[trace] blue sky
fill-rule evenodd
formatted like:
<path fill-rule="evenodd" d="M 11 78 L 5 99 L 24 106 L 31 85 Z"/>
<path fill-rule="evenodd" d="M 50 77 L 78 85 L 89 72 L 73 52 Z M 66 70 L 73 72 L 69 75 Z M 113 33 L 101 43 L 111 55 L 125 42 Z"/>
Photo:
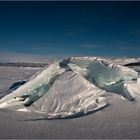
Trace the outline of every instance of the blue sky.
<path fill-rule="evenodd" d="M 112 2 L 114 1 L 106 2 L 101 1 L 97 2 L 71 2 L 56 2 L 58 1 L 49 2 L 0 2 L 0 52 L 8 53 L 27 54 L 35 55 L 54 56 L 64 55 L 68 56 L 77 55 L 109 56 L 116 57 L 116 56 L 120 57 L 124 56 L 129 57 L 140 57 L 140 2 L 127 1 L 125 2 Z"/>

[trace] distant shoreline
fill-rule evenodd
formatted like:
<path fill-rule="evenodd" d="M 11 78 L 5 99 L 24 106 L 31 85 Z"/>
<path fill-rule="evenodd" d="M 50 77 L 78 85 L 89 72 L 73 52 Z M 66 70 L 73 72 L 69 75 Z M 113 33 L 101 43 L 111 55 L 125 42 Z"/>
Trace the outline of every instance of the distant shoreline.
<path fill-rule="evenodd" d="M 10 67 L 8 66 L 15 67 L 44 67 L 49 65 L 51 63 L 32 63 L 20 62 L 17 62 L 13 63 L 0 63 L 0 66 Z"/>
<path fill-rule="evenodd" d="M 43 67 L 47 66 L 53 62 L 49 62 L 43 63 L 39 62 L 35 63 L 37 62 L 9 62 L 7 63 L 0 63 L 0 66 L 9 67 Z M 140 62 L 133 62 L 135 63 L 130 63 L 123 65 L 126 66 L 140 66 Z"/>

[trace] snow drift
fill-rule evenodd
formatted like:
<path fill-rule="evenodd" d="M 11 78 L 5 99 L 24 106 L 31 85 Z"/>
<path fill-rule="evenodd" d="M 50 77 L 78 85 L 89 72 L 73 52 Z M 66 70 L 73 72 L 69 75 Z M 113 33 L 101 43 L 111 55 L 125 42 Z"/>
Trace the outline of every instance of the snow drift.
<path fill-rule="evenodd" d="M 34 112 L 47 118 L 62 118 L 74 116 L 81 114 L 85 114 L 92 111 L 96 111 L 105 107 L 108 103 L 106 99 L 107 92 L 112 92 L 118 94 L 122 96 L 126 99 L 132 101 L 135 99 L 135 94 L 139 93 L 139 78 L 137 72 L 129 68 L 122 66 L 113 64 L 113 63 L 106 60 L 94 57 L 71 57 L 71 58 L 57 62 L 52 64 L 47 68 L 46 68 L 41 72 L 32 77 L 30 80 L 8 95 L 7 95 L 0 100 L 0 108 L 11 108 L 18 111 L 23 111 L 23 107 L 30 113 Z"/>

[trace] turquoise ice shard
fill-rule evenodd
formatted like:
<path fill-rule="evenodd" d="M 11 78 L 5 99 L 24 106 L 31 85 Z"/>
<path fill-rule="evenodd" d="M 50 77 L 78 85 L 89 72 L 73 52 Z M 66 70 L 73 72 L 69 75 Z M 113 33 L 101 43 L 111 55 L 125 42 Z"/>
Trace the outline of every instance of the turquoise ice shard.
<path fill-rule="evenodd" d="M 0 108 L 4 108 L 6 107 L 18 105 L 23 104 L 26 106 L 30 105 L 44 95 L 49 89 L 55 80 L 59 75 L 65 71 L 65 69 L 61 68 L 60 69 L 59 63 L 55 63 L 51 65 L 46 69 L 45 69 L 41 72 L 31 78 L 28 82 L 21 86 L 10 94 L 4 97 L 0 100 Z"/>
<path fill-rule="evenodd" d="M 134 99 L 132 95 L 131 97 L 131 93 L 129 93 L 125 90 L 124 85 L 124 83 L 129 82 L 134 83 L 137 81 L 138 77 L 138 73 L 130 68 L 118 65 L 116 65 L 110 62 L 105 60 L 106 59 L 94 58 L 87 57 L 85 58 L 72 58 L 71 62 L 74 64 L 69 64 L 71 68 L 72 69 L 78 73 L 80 73 L 89 81 L 98 87 L 110 92 L 114 92 L 119 94 L 123 96 L 129 100 L 133 100 Z"/>

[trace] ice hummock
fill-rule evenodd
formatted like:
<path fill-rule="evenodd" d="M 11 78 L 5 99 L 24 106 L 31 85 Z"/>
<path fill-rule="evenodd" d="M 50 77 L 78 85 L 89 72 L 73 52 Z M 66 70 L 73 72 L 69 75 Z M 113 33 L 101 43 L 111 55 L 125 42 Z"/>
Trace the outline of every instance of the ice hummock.
<path fill-rule="evenodd" d="M 4 97 L 0 101 L 0 108 L 9 108 L 14 106 L 20 110 L 21 106 L 28 108 L 31 112 L 35 112 L 44 116 L 47 118 L 63 118 L 71 116 L 74 116 L 78 114 L 85 114 L 89 112 L 98 110 L 108 105 L 107 104 L 105 95 L 108 92 L 112 92 L 120 95 L 129 100 L 134 100 L 134 93 L 130 90 L 132 85 L 137 85 L 138 76 L 137 72 L 129 68 L 111 63 L 111 62 L 104 59 L 93 57 L 73 57 L 68 59 L 60 61 L 61 62 L 56 62 L 45 69 L 40 73 L 36 75 L 32 78 L 26 83 L 15 90 L 10 94 Z"/>

